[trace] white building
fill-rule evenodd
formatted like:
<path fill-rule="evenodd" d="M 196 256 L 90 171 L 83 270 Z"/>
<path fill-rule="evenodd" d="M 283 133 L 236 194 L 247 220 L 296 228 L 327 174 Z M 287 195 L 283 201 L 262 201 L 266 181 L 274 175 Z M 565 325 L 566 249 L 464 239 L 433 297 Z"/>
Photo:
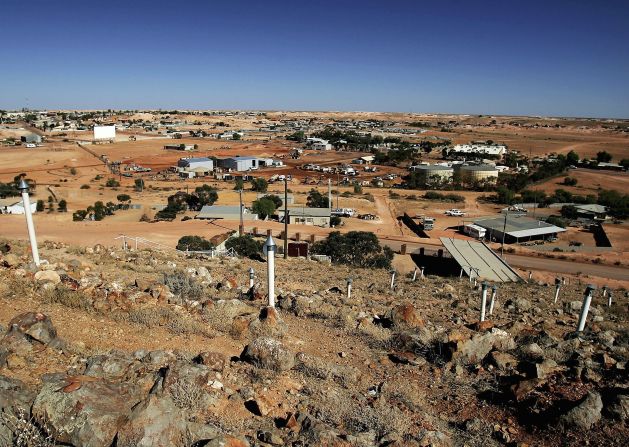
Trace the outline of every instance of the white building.
<path fill-rule="evenodd" d="M 214 167 L 214 163 L 212 159 L 205 157 L 193 157 L 189 158 L 183 158 L 179 159 L 178 164 L 178 168 L 184 168 L 188 170 L 194 170 L 192 169 L 202 168 L 208 171 L 212 171 Z"/>
<path fill-rule="evenodd" d="M 15 198 L 0 199 L 0 214 L 24 214 L 25 212 L 21 199 Z M 33 213 L 37 212 L 36 211 L 37 202 L 31 202 L 30 206 Z"/>
<path fill-rule="evenodd" d="M 493 145 L 473 143 L 471 144 L 460 144 L 456 145 L 447 152 L 450 153 L 457 153 L 483 155 L 503 156 L 507 151 L 506 145 L 499 145 L 495 144 Z"/>
<path fill-rule="evenodd" d="M 308 138 L 307 139 L 307 145 L 309 145 L 312 149 L 317 150 L 330 150 L 332 149 L 332 145 L 326 140 L 319 138 L 310 137 Z"/>

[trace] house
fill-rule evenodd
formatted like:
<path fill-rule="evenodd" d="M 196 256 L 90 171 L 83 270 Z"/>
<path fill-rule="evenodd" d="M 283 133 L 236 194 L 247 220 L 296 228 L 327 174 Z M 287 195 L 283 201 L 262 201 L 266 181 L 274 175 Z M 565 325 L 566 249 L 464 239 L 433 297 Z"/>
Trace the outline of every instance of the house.
<path fill-rule="evenodd" d="M 576 211 L 578 217 L 585 218 L 593 220 L 605 220 L 608 218 L 607 214 L 608 210 L 607 207 L 601 205 L 595 204 L 584 204 L 582 205 L 575 205 Z"/>
<path fill-rule="evenodd" d="M 24 135 L 20 137 L 20 140 L 24 143 L 35 144 L 39 144 L 42 142 L 42 138 L 40 135 L 33 133 L 29 133 L 31 134 Z"/>
<path fill-rule="evenodd" d="M 451 150 L 450 148 L 447 152 L 449 156 L 451 153 L 458 154 L 464 154 L 487 155 L 502 157 L 507 151 L 506 145 L 490 144 L 485 144 L 473 143 L 471 144 L 461 144 L 455 145 Z"/>
<path fill-rule="evenodd" d="M 288 224 L 300 224 L 324 227 L 330 227 L 331 208 L 320 208 L 298 207 L 288 207 L 289 219 Z M 278 212 L 280 222 L 284 222 L 284 209 L 282 208 L 276 211 Z"/>
<path fill-rule="evenodd" d="M 228 169 L 233 171 L 242 172 L 253 170 L 257 170 L 260 166 L 260 160 L 256 157 L 251 157 L 237 156 L 217 160 L 217 165 L 224 169 Z"/>
<path fill-rule="evenodd" d="M 624 166 L 621 165 L 616 163 L 606 162 L 599 162 L 596 167 L 597 169 L 608 170 L 621 171 L 625 171 Z"/>
<path fill-rule="evenodd" d="M 330 150 L 332 149 L 332 145 L 326 140 L 319 138 L 309 137 L 306 142 L 308 146 L 315 150 Z"/>
<path fill-rule="evenodd" d="M 25 210 L 23 206 L 22 200 L 14 197 L 10 198 L 0 199 L 0 214 L 24 214 Z M 36 212 L 36 202 L 31 202 L 30 206 L 32 213 Z"/>
<path fill-rule="evenodd" d="M 240 205 L 229 206 L 205 205 L 195 217 L 197 219 L 205 219 L 214 220 L 218 219 L 239 221 L 240 217 Z M 257 220 L 258 218 L 257 214 L 253 214 L 244 206 L 242 216 L 244 220 Z"/>
<path fill-rule="evenodd" d="M 210 173 L 214 167 L 214 163 L 212 159 L 205 157 L 191 157 L 189 158 L 183 158 L 179 159 L 177 166 L 186 170 L 190 171 L 195 169 L 202 168 Z"/>

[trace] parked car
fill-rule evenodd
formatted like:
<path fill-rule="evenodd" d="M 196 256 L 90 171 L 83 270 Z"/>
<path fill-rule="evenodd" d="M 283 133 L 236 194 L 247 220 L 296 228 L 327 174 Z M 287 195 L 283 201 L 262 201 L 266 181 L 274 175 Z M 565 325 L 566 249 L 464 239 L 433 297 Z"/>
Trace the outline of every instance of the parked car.
<path fill-rule="evenodd" d="M 460 217 L 466 216 L 464 215 L 466 214 L 458 209 L 451 209 L 446 211 L 445 210 L 445 214 L 449 216 Z"/>

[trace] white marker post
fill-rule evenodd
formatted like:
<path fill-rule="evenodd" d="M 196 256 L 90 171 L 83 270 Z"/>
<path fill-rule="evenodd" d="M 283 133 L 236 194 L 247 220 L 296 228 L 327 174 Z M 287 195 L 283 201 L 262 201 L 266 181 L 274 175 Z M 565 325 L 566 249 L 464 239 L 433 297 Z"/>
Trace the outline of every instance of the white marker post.
<path fill-rule="evenodd" d="M 487 293 L 487 289 L 488 283 L 484 280 L 481 285 L 481 303 L 480 318 L 480 322 L 481 322 L 485 321 L 486 303 Z"/>
<path fill-rule="evenodd" d="M 395 281 L 396 271 L 394 270 L 391 271 L 392 276 L 391 277 L 391 281 L 390 286 L 391 290 L 394 290 Z"/>
<path fill-rule="evenodd" d="M 532 271 L 529 271 L 528 280 L 529 283 L 532 279 Z"/>
<path fill-rule="evenodd" d="M 554 303 L 557 303 L 560 291 L 562 285 L 562 281 L 560 278 L 556 278 L 555 281 L 555 288 Z"/>
<path fill-rule="evenodd" d="M 610 290 L 608 293 L 608 307 L 611 307 L 612 305 L 612 293 Z"/>
<path fill-rule="evenodd" d="M 426 269 L 422 266 L 421 268 L 420 266 L 420 279 L 423 280 L 425 279 L 424 273 L 424 269 Z"/>
<path fill-rule="evenodd" d="M 416 280 L 417 272 L 418 271 L 417 267 L 415 267 L 413 272 L 412 281 L 413 282 L 417 281 Z"/>
<path fill-rule="evenodd" d="M 593 284 L 588 284 L 585 291 L 583 303 L 578 323 L 577 332 L 582 332 L 585 326 L 586 321 L 594 290 L 597 288 Z"/>
<path fill-rule="evenodd" d="M 602 290 L 602 294 L 603 298 L 607 297 L 608 290 L 607 286 L 603 286 Z"/>
<path fill-rule="evenodd" d="M 493 316 L 493 312 L 495 304 L 497 293 L 497 287 L 498 286 L 494 285 L 492 287 L 492 292 L 490 301 L 489 314 Z"/>
<path fill-rule="evenodd" d="M 27 225 L 32 254 L 34 263 L 38 268 L 40 265 L 40 261 L 38 249 L 32 216 L 32 213 L 29 195 L 29 186 L 27 182 L 22 178 L 19 183 L 17 187 L 21 192 Z"/>
<path fill-rule="evenodd" d="M 353 281 L 351 277 L 347 279 L 347 297 L 348 299 L 351 298 L 352 284 Z"/>
<path fill-rule="evenodd" d="M 248 271 L 249 275 L 249 288 L 252 289 L 253 289 L 254 285 L 254 270 L 251 266 Z"/>
<path fill-rule="evenodd" d="M 268 306 L 274 309 L 275 305 L 275 294 L 274 285 L 275 267 L 274 263 L 275 257 L 276 245 L 272 237 L 270 234 L 264 246 L 264 251 L 267 257 L 267 266 L 268 288 Z"/>

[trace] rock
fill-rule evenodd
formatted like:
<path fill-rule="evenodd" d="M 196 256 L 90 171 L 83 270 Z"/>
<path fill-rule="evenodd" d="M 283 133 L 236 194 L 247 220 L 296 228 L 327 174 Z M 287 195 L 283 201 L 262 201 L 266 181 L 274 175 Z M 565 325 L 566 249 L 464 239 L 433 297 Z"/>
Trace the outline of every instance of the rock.
<path fill-rule="evenodd" d="M 560 420 L 563 424 L 587 430 L 600 420 L 603 406 L 602 400 L 600 395 L 598 392 L 590 391 L 583 401 L 565 414 L 561 416 Z"/>
<path fill-rule="evenodd" d="M 490 362 L 495 366 L 501 371 L 506 371 L 513 368 L 517 366 L 519 360 L 514 356 L 508 353 L 495 351 L 490 353 Z"/>
<path fill-rule="evenodd" d="M 222 354 L 217 352 L 208 352 L 201 352 L 197 358 L 198 362 L 206 366 L 212 370 L 219 372 L 223 372 L 225 368 L 227 361 L 226 357 Z"/>
<path fill-rule="evenodd" d="M 30 412 L 30 408 L 36 394 L 27 388 L 25 384 L 19 380 L 0 375 L 0 411 L 5 411 L 12 410 L 16 411 L 21 410 L 27 414 Z"/>
<path fill-rule="evenodd" d="M 39 271 L 35 273 L 34 278 L 38 283 L 51 283 L 56 285 L 61 282 L 61 278 L 59 274 L 53 270 L 42 270 L 44 271 Z"/>
<path fill-rule="evenodd" d="M 270 369 L 278 371 L 285 371 L 290 369 L 294 366 L 295 360 L 294 355 L 287 349 L 283 345 L 280 341 L 270 337 L 258 337 L 249 344 L 245 349 L 242 355 L 243 359 L 253 364 L 258 367 Z"/>
<path fill-rule="evenodd" d="M 129 414 L 129 409 L 139 401 L 127 387 L 100 379 L 91 378 L 86 376 L 69 376 L 57 373 L 42 376 L 43 387 L 35 399 L 32 411 L 35 418 L 41 423 L 47 423 L 57 435 L 57 440 L 61 442 L 84 446 L 107 446 L 111 445 L 119 429 L 125 422 Z"/>
<path fill-rule="evenodd" d="M 181 411 L 168 396 L 151 395 L 134 408 L 129 417 L 128 422 L 123 425 L 118 432 L 117 445 L 131 445 L 139 447 L 162 446 L 182 446 L 187 427 L 186 422 Z"/>
<path fill-rule="evenodd" d="M 119 353 L 115 353 L 113 354 L 92 356 L 87 361 L 87 365 L 84 374 L 89 376 L 103 378 L 112 380 L 123 377 L 131 367 L 135 360 L 130 356 Z"/>
<path fill-rule="evenodd" d="M 32 340 L 45 344 L 50 343 L 57 335 L 56 331 L 49 317 L 39 312 L 27 312 L 18 315 L 9 322 L 9 331 L 4 338 L 16 337 L 20 337 L 25 339 L 30 342 Z"/>
<path fill-rule="evenodd" d="M 544 357 L 544 352 L 542 348 L 536 343 L 531 343 L 521 347 L 521 351 L 524 356 L 529 359 L 536 361 L 541 361 Z"/>
<path fill-rule="evenodd" d="M 260 430 L 257 434 L 257 438 L 261 441 L 267 444 L 278 446 L 283 446 L 284 442 L 283 438 L 275 431 L 264 431 Z"/>
<path fill-rule="evenodd" d="M 203 445 L 206 447 L 249 447 L 250 445 L 246 440 L 241 438 L 235 437 L 228 435 L 222 435 L 212 440 L 208 443 Z"/>
<path fill-rule="evenodd" d="M 280 338 L 284 336 L 288 329 L 288 327 L 285 322 L 281 318 L 277 309 L 270 307 L 264 307 L 262 310 L 258 318 L 250 322 L 249 327 L 250 332 L 255 336 L 264 336 Z"/>
<path fill-rule="evenodd" d="M 456 360 L 466 365 L 476 364 L 482 361 L 489 352 L 493 350 L 503 351 L 510 350 L 515 348 L 515 343 L 512 337 L 507 332 L 493 327 L 489 332 L 474 335 L 471 339 L 463 341 L 457 341 L 449 343 L 453 360 Z"/>
<path fill-rule="evenodd" d="M 15 267 L 19 265 L 20 261 L 17 255 L 16 255 L 12 253 L 7 253 L 3 258 L 3 262 L 4 266 L 9 267 Z"/>
<path fill-rule="evenodd" d="M 544 379 L 551 375 L 558 369 L 558 365 L 554 360 L 550 359 L 546 359 L 542 362 L 535 365 L 535 377 L 537 378 Z"/>
<path fill-rule="evenodd" d="M 419 446 L 424 447 L 449 447 L 453 445 L 453 444 L 449 436 L 439 431 L 424 430 L 419 433 Z"/>
<path fill-rule="evenodd" d="M 385 314 L 384 318 L 390 326 L 402 329 L 418 328 L 424 326 L 424 322 L 418 314 L 412 303 L 404 303 L 395 307 Z"/>
<path fill-rule="evenodd" d="M 606 410 L 612 418 L 622 421 L 626 421 L 629 417 L 629 394 L 618 394 L 612 402 L 610 406 L 607 407 Z"/>

